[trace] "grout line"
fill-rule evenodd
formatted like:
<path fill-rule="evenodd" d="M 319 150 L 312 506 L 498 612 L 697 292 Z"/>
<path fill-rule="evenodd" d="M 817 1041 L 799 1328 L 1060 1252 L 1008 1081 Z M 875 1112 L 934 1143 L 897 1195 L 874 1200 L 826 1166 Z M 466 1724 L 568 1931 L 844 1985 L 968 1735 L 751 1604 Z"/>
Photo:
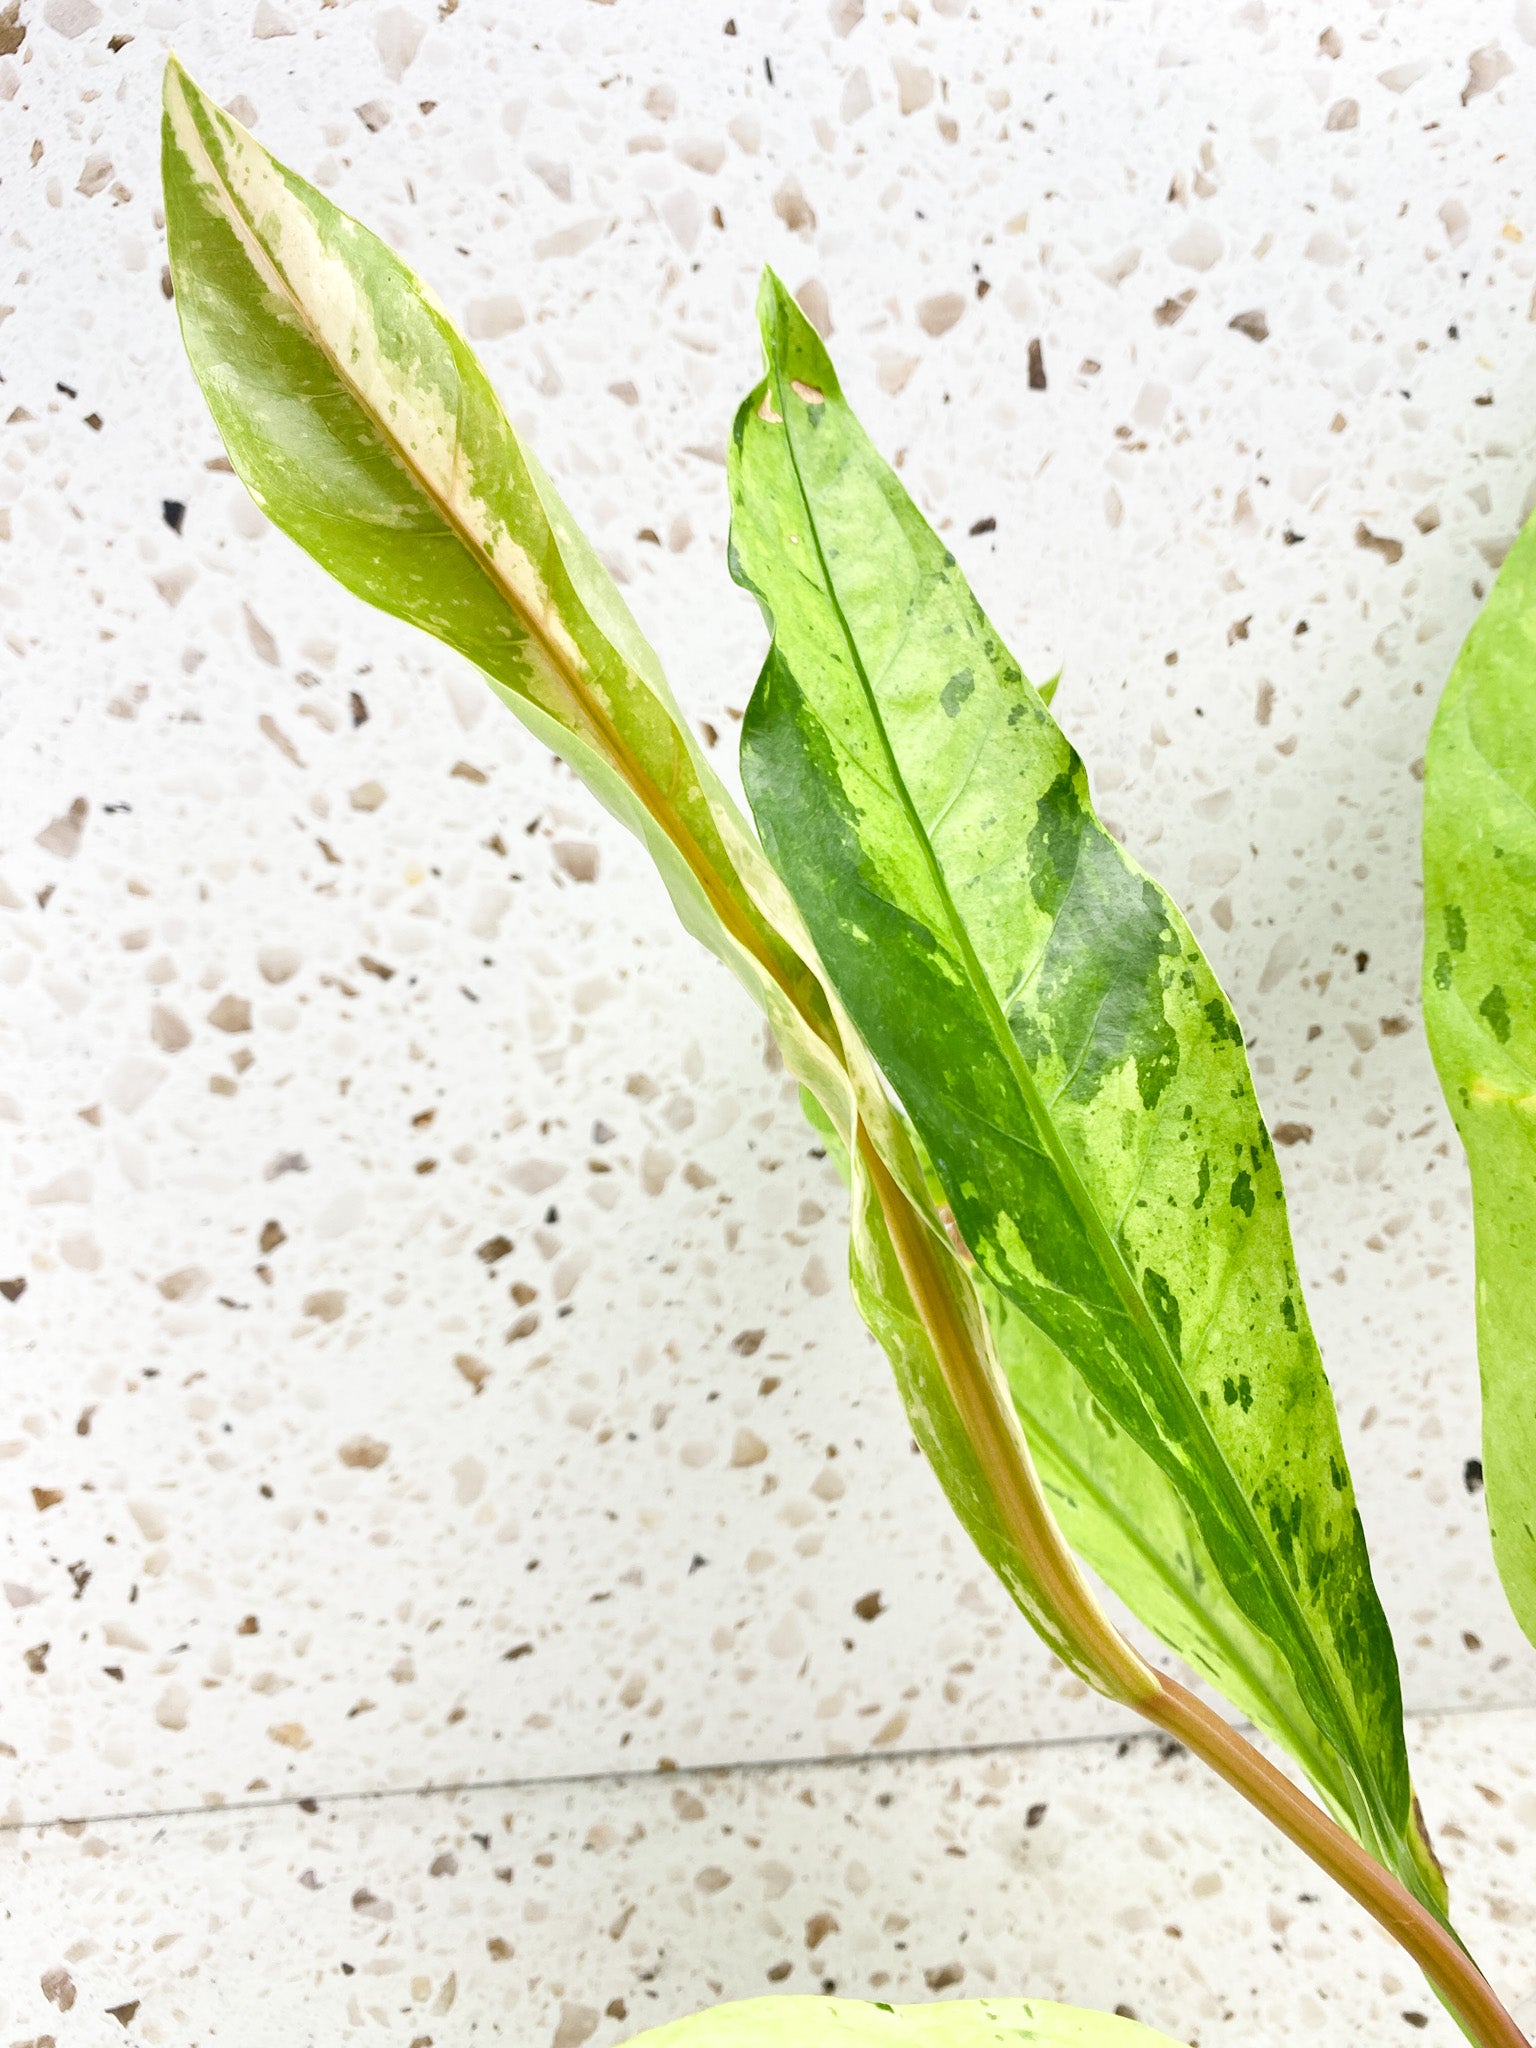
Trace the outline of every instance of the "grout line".
<path fill-rule="evenodd" d="M 451 1798 L 469 1794 L 531 1792 L 592 1785 L 623 1786 L 666 1779 L 690 1781 L 721 1776 L 763 1776 L 771 1773 L 1024 1755 L 1115 1744 L 1121 1747 L 1154 1741 L 1181 1748 L 1155 1729 L 1136 1728 L 1125 1731 L 1042 1737 L 975 1745 L 941 1745 L 881 1753 L 772 1758 L 611 1771 L 577 1772 L 537 1777 L 361 1789 L 324 1794 L 294 1794 L 178 1807 L 0 1822 L 0 1836 L 25 1832 L 223 1817 L 298 1808 L 311 1812 L 327 1807 L 410 1799 Z M 1518 1700 L 1456 1707 L 1424 1707 L 1405 1710 L 1404 1721 L 1469 1719 L 1536 1710 L 1536 1701 Z M 1254 1733 L 1252 1722 L 1234 1723 L 1243 1733 Z"/>

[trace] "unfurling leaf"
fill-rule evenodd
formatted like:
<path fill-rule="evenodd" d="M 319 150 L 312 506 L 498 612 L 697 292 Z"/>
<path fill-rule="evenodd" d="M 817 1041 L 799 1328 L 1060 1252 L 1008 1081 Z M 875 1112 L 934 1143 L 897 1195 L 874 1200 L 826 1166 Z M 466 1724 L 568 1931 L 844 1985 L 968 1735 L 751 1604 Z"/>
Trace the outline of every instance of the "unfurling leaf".
<path fill-rule="evenodd" d="M 541 468 L 515 435 L 478 360 L 427 290 L 384 243 L 284 166 L 202 93 L 174 58 L 166 66 L 162 156 L 169 247 L 183 341 L 235 468 L 266 515 L 355 594 L 440 638 L 478 666 L 510 706 L 649 847 L 686 926 L 729 964 L 766 1006 L 769 983 L 825 1033 L 825 1000 L 803 962 L 753 895 L 781 897 L 737 811 L 705 763 L 631 614 Z"/>
<path fill-rule="evenodd" d="M 723 2005 L 646 2032 L 632 2041 L 628 2048 L 1177 2048 L 1168 2037 L 1127 2018 L 1041 2001 L 1014 1999 L 967 2000 L 898 2007 L 827 1997 L 770 1997 Z"/>
<path fill-rule="evenodd" d="M 774 640 L 743 724 L 743 777 L 765 847 L 800 908 L 831 986 L 906 1110 L 979 1269 L 978 1286 L 1030 1445 L 1070 1540 L 1147 1623 L 1292 1752 L 1345 1825 L 1438 1911 L 1444 1892 L 1413 1815 L 1394 1649 L 1372 1580 L 1333 1405 L 1296 1276 L 1281 1182 L 1232 1010 L 1175 905 L 1124 853 L 1095 817 L 1082 764 L 843 398 L 825 348 L 788 293 L 770 275 L 758 305 L 769 374 L 738 410 L 731 453 L 733 573 L 760 598 Z"/>
<path fill-rule="evenodd" d="M 1423 839 L 1425 889 L 1424 1014 L 1432 1054 L 1470 1165 L 1475 1225 L 1478 1347 L 1483 1401 L 1483 1472 L 1493 1549 L 1506 1592 L 1524 1632 L 1536 1644 L 1536 1184 L 1536 523 L 1533 519 L 1517 540 L 1451 674 L 1434 723 L 1425 758 Z"/>

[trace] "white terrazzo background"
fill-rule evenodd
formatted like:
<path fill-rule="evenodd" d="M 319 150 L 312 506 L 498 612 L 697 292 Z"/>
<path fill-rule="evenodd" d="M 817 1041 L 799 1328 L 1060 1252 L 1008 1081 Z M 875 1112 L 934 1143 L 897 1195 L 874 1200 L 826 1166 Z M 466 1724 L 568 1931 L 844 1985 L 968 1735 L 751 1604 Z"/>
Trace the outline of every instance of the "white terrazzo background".
<path fill-rule="evenodd" d="M 925 1995 L 925 1976 L 1114 2005 L 1207 2043 L 1411 2038 L 1424 1995 L 1357 1921 L 1221 1792 L 1146 1744 L 935 1756 L 1123 1729 L 1052 1667 L 952 1527 L 844 1293 L 841 1198 L 735 990 L 678 931 L 642 857 L 446 652 L 354 604 L 267 528 L 221 461 L 162 294 L 155 101 L 168 46 L 287 159 L 400 246 L 476 336 L 513 412 L 608 557 L 686 703 L 728 752 L 762 646 L 756 610 L 725 575 L 723 437 L 756 363 L 750 299 L 766 259 L 829 320 L 844 382 L 1034 675 L 1066 670 L 1056 708 L 1086 754 L 1106 816 L 1183 899 L 1247 1026 L 1412 1706 L 1416 1760 L 1468 1926 L 1513 1999 L 1536 1995 L 1530 1784 L 1536 1663 L 1501 1604 L 1466 1463 L 1478 1450 L 1465 1175 L 1418 1029 L 1415 767 L 1440 680 L 1536 487 L 1536 220 L 1528 175 L 1536 4 L 1286 7 L 681 4 L 28 0 L 1 12 L 0 415 L 0 1577 L 0 1855 L 0 2035 L 86 2042 L 132 2034 L 165 2042 L 437 2037 L 600 2043 L 795 1963 L 789 1985 Z M 131 1818 L 285 1796 L 319 1801 L 203 1820 Z M 485 1869 L 512 1813 L 511 1893 Z M 80 1987 L 68 2013 L 36 1988 L 57 1967 Z M 803 1923 L 825 1909 L 842 1925 L 810 1958 Z"/>

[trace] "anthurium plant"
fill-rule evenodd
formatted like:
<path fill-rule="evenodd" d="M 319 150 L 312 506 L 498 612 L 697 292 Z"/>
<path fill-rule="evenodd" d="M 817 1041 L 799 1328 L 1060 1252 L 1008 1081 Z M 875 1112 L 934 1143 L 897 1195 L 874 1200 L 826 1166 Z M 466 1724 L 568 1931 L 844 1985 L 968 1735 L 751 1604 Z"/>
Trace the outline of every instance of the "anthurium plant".
<path fill-rule="evenodd" d="M 445 312 L 399 258 L 219 111 L 173 59 L 165 75 L 164 184 L 172 273 L 184 344 L 235 467 L 263 511 L 349 589 L 457 650 L 651 853 L 681 918 L 757 1001 L 849 1186 L 851 1289 L 893 1368 L 914 1434 L 961 1521 L 1030 1623 L 1078 1677 L 1184 1743 L 1309 1854 L 1409 1950 L 1472 2041 L 1515 2048 L 1523 2039 L 1458 1938 L 1410 1781 L 1396 1654 L 1373 1579 L 1332 1398 L 1295 1267 L 1282 1183 L 1232 1007 L 1177 907 L 1096 817 L 1084 764 L 893 472 L 862 432 L 819 335 L 771 272 L 758 299 L 766 375 L 739 407 L 730 443 L 731 574 L 759 600 L 772 640 L 741 728 L 745 818 L 713 772 L 623 600 Z M 1127 2021 L 1014 2001 L 904 2008 L 773 1998 L 716 2010 L 643 2037 L 650 2048 L 969 2048 L 1024 2041 L 1118 2048 L 1158 2039 Z M 1503 969 L 1504 1010 L 1478 999 L 1500 1061 L 1466 1053 L 1506 1117 L 1488 1143 L 1495 1262 L 1512 1290 L 1536 1240 L 1515 1196 L 1534 1081 L 1518 1078 L 1536 968 L 1522 924 L 1526 981 Z M 1084 1565 L 1305 1774 L 1313 1799 L 1195 1693 L 1152 1667 L 1108 1618 Z M 1475 914 L 1536 850 L 1527 809 L 1498 869 L 1467 888 L 1446 990 L 1498 940 Z M 1511 1462 L 1505 1555 L 1536 1556 L 1517 1501 L 1535 1437 Z M 1519 1377 L 1514 1318 L 1484 1329 L 1501 1387 Z"/>

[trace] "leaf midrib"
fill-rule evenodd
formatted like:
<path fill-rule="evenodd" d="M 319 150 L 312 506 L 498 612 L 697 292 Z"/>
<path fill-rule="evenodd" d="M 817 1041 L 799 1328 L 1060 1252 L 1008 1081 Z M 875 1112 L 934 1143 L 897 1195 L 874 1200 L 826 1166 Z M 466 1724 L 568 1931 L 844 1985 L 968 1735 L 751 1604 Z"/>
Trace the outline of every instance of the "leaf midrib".
<path fill-rule="evenodd" d="M 1188 1421 L 1210 1444 L 1229 1505 L 1259 1534 L 1254 1549 L 1264 1560 L 1264 1573 L 1325 1695 L 1335 1700 L 1351 1752 L 1351 1776 L 1386 1841 L 1397 1840 L 1398 1831 L 1380 1808 L 1352 1713 L 1317 1651 L 1293 1591 L 1206 1422 L 1117 1245 L 1113 1242 L 1014 1042 L 990 984 L 985 975 L 901 771 L 856 640 L 841 604 L 799 462 L 778 349 L 769 363 L 795 481 L 829 601 L 841 631 L 896 792 L 993 1035 L 1038 1128 L 1080 1220 L 1115 1283 L 1133 1323 L 1165 1365 L 1165 1375 Z"/>
<path fill-rule="evenodd" d="M 269 248 L 221 167 L 198 108 L 182 94 L 203 145 L 208 168 L 245 233 L 265 258 L 311 342 L 371 426 L 380 443 L 432 505 L 444 525 L 481 572 L 500 601 L 521 620 L 603 740 L 629 787 L 674 843 L 728 933 L 774 981 L 816 1034 L 826 1037 L 800 993 L 790 987 L 782 970 L 737 908 L 715 868 L 680 815 L 635 756 L 558 647 L 525 612 L 451 506 L 411 462 L 308 315 L 305 304 L 288 277 L 276 252 Z"/>

